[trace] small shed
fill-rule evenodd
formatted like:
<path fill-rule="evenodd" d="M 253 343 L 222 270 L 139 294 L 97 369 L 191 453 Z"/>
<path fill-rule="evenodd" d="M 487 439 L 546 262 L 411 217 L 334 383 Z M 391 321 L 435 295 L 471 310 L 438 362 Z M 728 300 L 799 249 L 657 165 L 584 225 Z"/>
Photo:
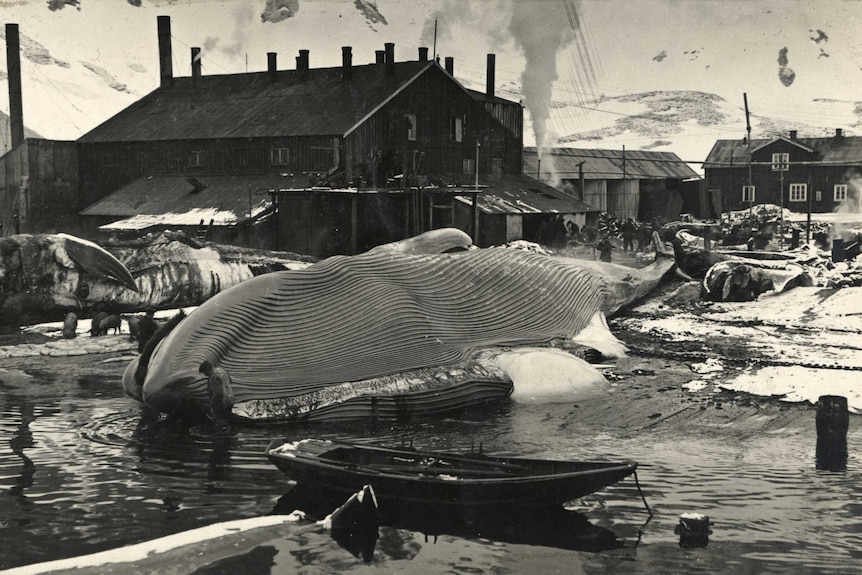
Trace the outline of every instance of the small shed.
<path fill-rule="evenodd" d="M 520 239 L 546 244 L 550 243 L 547 231 L 558 217 L 575 223 L 580 227 L 597 225 L 599 210 L 574 196 L 525 175 L 518 176 L 502 174 L 498 176 L 480 176 L 478 186 L 460 188 L 465 192 L 479 190 L 476 200 L 478 213 L 478 237 L 474 237 L 474 243 L 481 246 L 499 245 Z M 471 217 L 472 198 L 463 193 L 458 196 L 459 203 L 455 212 L 455 226 L 468 230 L 467 218 Z"/>
<path fill-rule="evenodd" d="M 556 182 L 556 186 L 604 212 L 611 213 L 619 219 L 634 218 L 640 221 L 652 221 L 655 217 L 666 221 L 678 219 L 683 206 L 683 200 L 689 189 L 697 190 L 699 175 L 674 153 L 638 150 L 583 149 L 563 147 L 545 148 L 540 158 L 536 147 L 524 147 L 524 173 L 538 177 L 544 182 Z"/>

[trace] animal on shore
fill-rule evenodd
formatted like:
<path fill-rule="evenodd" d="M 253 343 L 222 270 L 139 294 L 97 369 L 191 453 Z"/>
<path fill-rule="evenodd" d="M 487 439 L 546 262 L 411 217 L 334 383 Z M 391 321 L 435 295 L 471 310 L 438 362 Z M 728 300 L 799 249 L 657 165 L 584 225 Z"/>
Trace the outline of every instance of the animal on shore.
<path fill-rule="evenodd" d="M 121 319 L 119 315 L 113 314 L 103 318 L 98 325 L 96 335 L 107 335 L 109 330 L 113 329 L 115 335 L 120 333 L 121 323 Z"/>
<path fill-rule="evenodd" d="M 99 312 L 95 315 L 94 315 L 91 321 L 90 336 L 96 336 L 101 335 L 100 330 L 100 324 L 102 320 L 110 315 L 106 312 Z"/>
<path fill-rule="evenodd" d="M 147 343 L 159 329 L 160 325 L 154 318 L 149 315 L 148 316 L 140 317 L 137 323 L 137 331 L 138 349 L 139 353 L 142 353 Z"/>
<path fill-rule="evenodd" d="M 73 312 L 68 312 L 65 317 L 64 320 L 62 333 L 64 338 L 68 339 L 75 338 L 77 334 L 76 332 L 78 319 L 76 314 Z"/>
<path fill-rule="evenodd" d="M 143 316 L 134 315 L 132 316 L 122 316 L 127 322 L 129 330 L 129 341 L 137 341 L 139 333 L 139 323 Z"/>

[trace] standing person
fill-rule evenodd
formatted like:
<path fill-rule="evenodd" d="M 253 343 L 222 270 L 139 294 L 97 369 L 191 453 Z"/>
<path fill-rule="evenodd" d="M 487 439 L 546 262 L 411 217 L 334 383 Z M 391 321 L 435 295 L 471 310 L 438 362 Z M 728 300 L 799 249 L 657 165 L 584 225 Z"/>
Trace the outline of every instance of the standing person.
<path fill-rule="evenodd" d="M 230 427 L 229 423 L 234 399 L 230 376 L 225 369 L 213 366 L 209 361 L 205 360 L 200 364 L 199 372 L 208 377 L 207 388 L 207 394 L 209 398 L 209 406 L 207 410 L 208 417 L 212 420 L 217 432 L 229 431 Z"/>
<path fill-rule="evenodd" d="M 603 236 L 600 242 L 596 246 L 600 253 L 599 260 L 606 262 L 612 262 L 612 252 L 613 246 L 608 237 L 607 236 Z"/>
<path fill-rule="evenodd" d="M 637 228 L 632 218 L 628 218 L 622 225 L 623 245 L 624 252 L 630 249 L 634 251 L 633 242 L 637 229 Z"/>

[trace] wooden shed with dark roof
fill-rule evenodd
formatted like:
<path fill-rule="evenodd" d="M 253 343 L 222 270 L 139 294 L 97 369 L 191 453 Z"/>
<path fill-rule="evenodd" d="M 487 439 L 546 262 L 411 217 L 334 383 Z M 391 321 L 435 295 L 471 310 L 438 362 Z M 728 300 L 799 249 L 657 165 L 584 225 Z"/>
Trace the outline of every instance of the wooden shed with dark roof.
<path fill-rule="evenodd" d="M 92 217 L 94 227 L 109 224 L 109 216 L 93 204 L 141 179 L 165 176 L 200 179 L 232 176 L 303 174 L 309 194 L 293 193 L 280 199 L 276 236 L 257 234 L 259 246 L 295 250 L 304 248 L 317 255 L 325 255 L 322 245 L 289 245 L 290 214 L 315 212 L 352 213 L 355 226 L 378 226 L 366 241 L 390 241 L 424 231 L 430 219 L 420 216 L 442 203 L 458 202 L 446 186 L 473 181 L 477 174 L 521 176 L 523 110 L 519 103 L 465 89 L 446 68 L 427 58 L 427 49 L 420 49 L 417 60 L 395 62 L 393 43 L 386 44 L 374 63 L 354 65 L 351 47 L 342 47 L 342 66 L 311 69 L 308 50 L 300 50 L 295 70 L 278 70 L 276 53 L 269 53 L 267 71 L 219 75 L 202 75 L 199 49 L 192 48 L 192 76 L 173 77 L 169 18 L 159 17 L 161 86 L 78 139 L 83 214 Z M 363 247 L 362 233 L 329 223 L 348 236 L 335 243 L 350 253 Z M 387 191 L 374 199 L 368 194 L 321 194 L 321 190 Z M 355 205 L 366 201 L 380 214 L 366 225 L 358 213 L 369 213 L 370 208 Z M 433 226 L 455 225 L 453 221 L 438 216 Z M 249 191 L 244 187 L 235 191 L 243 199 Z M 149 184 L 134 185 L 161 194 Z M 238 220 L 248 220 L 249 214 L 238 214 Z M 142 215 L 129 209 L 128 217 Z M 391 191 L 405 192 L 397 198 Z"/>
<path fill-rule="evenodd" d="M 632 218 L 641 221 L 651 221 L 655 218 L 665 221 L 678 219 L 680 211 L 684 209 L 686 198 L 697 194 L 700 177 L 694 170 L 673 152 L 636 150 L 590 149 L 563 147 L 553 147 L 543 149 L 541 163 L 536 147 L 526 147 L 524 153 L 524 170 L 526 174 L 534 174 L 544 182 L 557 181 L 560 188 L 593 206 L 600 211 L 611 213 L 619 219 Z"/>

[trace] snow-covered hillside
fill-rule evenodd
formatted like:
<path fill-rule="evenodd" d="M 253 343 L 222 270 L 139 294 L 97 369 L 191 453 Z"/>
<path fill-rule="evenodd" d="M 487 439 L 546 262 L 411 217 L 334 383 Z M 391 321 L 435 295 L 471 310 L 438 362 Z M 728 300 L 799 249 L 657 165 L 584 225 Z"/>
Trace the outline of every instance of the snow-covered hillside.
<path fill-rule="evenodd" d="M 800 136 L 822 136 L 842 127 L 847 135 L 862 135 L 862 51 L 852 24 L 862 5 L 860 0 L 822 0 L 810 3 L 761 0 L 728 3 L 723 0 L 654 0 L 634 3 L 624 0 L 238 0 L 25 0 L 0 4 L 4 21 L 20 24 L 25 126 L 48 139 L 75 139 L 158 86 L 157 15 L 171 15 L 175 75 L 190 74 L 190 47 L 202 47 L 204 75 L 266 69 L 266 52 L 277 51 L 279 68 L 292 68 L 298 49 L 309 49 L 311 67 L 340 65 L 341 45 L 352 45 L 355 63 L 371 62 L 386 41 L 396 43 L 396 59 L 415 59 L 419 45 L 455 59 L 455 76 L 470 88 L 485 90 L 485 54 L 496 53 L 496 94 L 524 103 L 526 111 L 525 143 L 582 147 L 646 149 L 674 152 L 697 168 L 717 139 L 741 138 L 746 135 L 743 92 L 748 96 L 754 138 L 797 130 Z M 0 111 L 9 112 L 4 49 L 0 57 Z"/>

